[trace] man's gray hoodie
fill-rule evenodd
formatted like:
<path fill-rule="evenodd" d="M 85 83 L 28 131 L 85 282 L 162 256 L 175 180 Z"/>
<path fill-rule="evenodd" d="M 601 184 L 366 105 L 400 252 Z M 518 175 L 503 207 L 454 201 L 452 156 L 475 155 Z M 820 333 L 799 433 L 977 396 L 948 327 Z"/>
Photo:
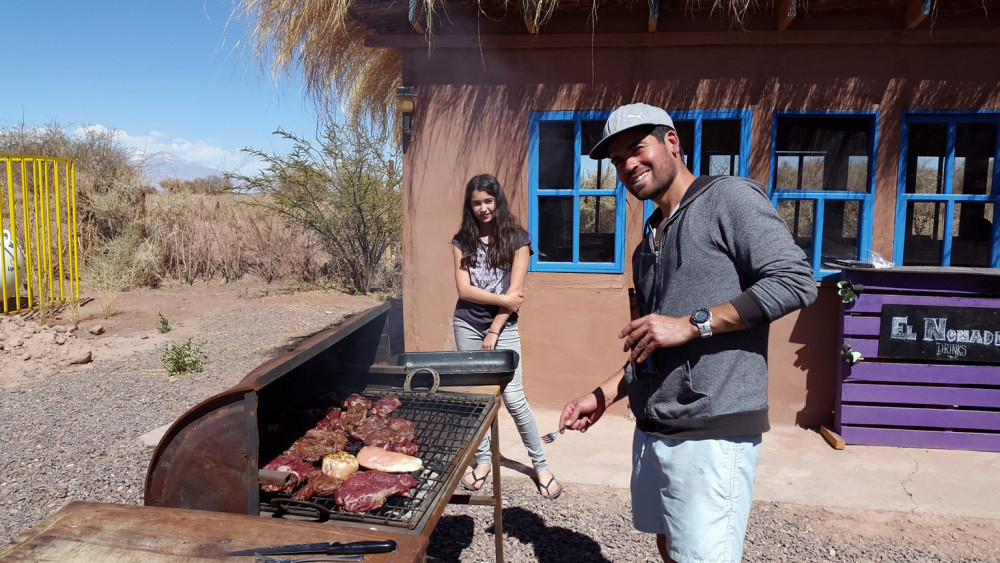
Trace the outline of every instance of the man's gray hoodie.
<path fill-rule="evenodd" d="M 696 178 L 655 240 L 653 232 L 663 217 L 658 209 L 645 224 L 643 240 L 633 255 L 633 273 L 641 313 L 685 317 L 700 307 L 709 308 L 731 301 L 748 329 L 696 339 L 682 346 L 656 349 L 653 356 L 657 374 L 637 376 L 626 368 L 630 406 L 641 430 L 674 439 L 708 439 L 760 433 L 769 430 L 767 399 L 767 350 L 769 322 L 814 302 L 817 291 L 812 269 L 758 182 L 739 177 L 723 176 Z"/>

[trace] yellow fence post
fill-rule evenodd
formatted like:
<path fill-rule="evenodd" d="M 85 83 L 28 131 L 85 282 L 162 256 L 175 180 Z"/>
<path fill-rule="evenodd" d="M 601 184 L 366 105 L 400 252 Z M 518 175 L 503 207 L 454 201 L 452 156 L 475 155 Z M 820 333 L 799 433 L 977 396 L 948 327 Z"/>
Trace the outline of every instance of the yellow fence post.
<path fill-rule="evenodd" d="M 75 178 L 75 163 L 74 159 L 0 153 L 0 180 L 4 185 L 0 186 L 0 224 L 4 237 L 0 263 L 4 276 L 0 293 L 3 303 L 2 313 L 16 312 L 59 302 L 80 301 L 80 281 Z"/>

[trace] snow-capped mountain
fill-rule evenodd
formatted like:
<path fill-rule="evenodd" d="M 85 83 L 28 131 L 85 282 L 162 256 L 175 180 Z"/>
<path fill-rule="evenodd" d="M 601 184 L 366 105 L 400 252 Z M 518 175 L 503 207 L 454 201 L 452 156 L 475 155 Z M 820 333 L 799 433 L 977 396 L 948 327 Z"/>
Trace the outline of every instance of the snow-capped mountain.
<path fill-rule="evenodd" d="M 220 177 L 224 174 L 216 169 L 187 161 L 170 153 L 160 152 L 136 156 L 137 160 L 141 162 L 143 171 L 152 186 L 159 188 L 162 181 L 166 179 L 176 179 L 187 181 L 214 176 Z"/>

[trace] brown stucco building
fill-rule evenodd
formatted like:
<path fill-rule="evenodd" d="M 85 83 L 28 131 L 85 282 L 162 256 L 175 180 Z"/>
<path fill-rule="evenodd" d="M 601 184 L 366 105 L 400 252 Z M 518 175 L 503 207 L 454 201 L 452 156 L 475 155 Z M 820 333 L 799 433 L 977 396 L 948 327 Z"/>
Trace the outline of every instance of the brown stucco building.
<path fill-rule="evenodd" d="M 814 306 L 772 324 L 770 400 L 773 423 L 812 426 L 831 423 L 838 360 L 839 300 L 828 263 L 835 258 L 870 260 L 872 251 L 897 264 L 996 267 L 1000 264 L 995 206 L 998 198 L 996 158 L 1000 143 L 1000 3 L 995 0 L 763 1 L 734 14 L 726 1 L 668 0 L 646 4 L 566 2 L 543 25 L 525 21 L 523 6 L 467 2 L 439 3 L 427 35 L 428 15 L 412 5 L 376 1 L 355 4 L 355 19 L 373 30 L 365 45 L 401 51 L 403 84 L 416 94 L 404 146 L 404 312 L 408 350 L 454 350 L 450 316 L 456 299 L 450 241 L 458 226 L 465 182 L 479 172 L 495 173 L 532 237 L 534 253 L 528 278 L 528 298 L 521 312 L 526 389 L 534 405 L 556 408 L 620 368 L 625 358 L 616 335 L 628 319 L 629 258 L 648 210 L 615 182 L 609 162 L 594 163 L 586 156 L 609 112 L 620 104 L 641 101 L 667 108 L 678 124 L 690 168 L 697 174 L 742 174 L 761 181 L 814 266 L 821 294 Z"/>

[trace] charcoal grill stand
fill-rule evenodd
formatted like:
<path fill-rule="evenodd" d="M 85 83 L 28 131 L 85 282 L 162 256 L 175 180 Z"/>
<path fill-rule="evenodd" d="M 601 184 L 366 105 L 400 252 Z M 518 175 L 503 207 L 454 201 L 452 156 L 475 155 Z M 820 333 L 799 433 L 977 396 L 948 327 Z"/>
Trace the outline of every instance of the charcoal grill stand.
<path fill-rule="evenodd" d="M 503 533 L 502 496 L 501 488 L 499 440 L 499 420 L 500 388 L 496 386 L 497 404 L 489 422 L 490 428 L 492 460 L 493 490 L 493 495 L 460 493 L 453 494 L 449 502 L 451 504 L 462 504 L 488 506 L 493 505 L 494 511 L 495 548 L 497 563 L 503 563 Z M 475 442 L 459 466 L 463 468 L 458 474 L 464 479 L 464 470 L 473 459 L 480 442 Z M 485 392 L 478 389 L 480 393 Z"/>

